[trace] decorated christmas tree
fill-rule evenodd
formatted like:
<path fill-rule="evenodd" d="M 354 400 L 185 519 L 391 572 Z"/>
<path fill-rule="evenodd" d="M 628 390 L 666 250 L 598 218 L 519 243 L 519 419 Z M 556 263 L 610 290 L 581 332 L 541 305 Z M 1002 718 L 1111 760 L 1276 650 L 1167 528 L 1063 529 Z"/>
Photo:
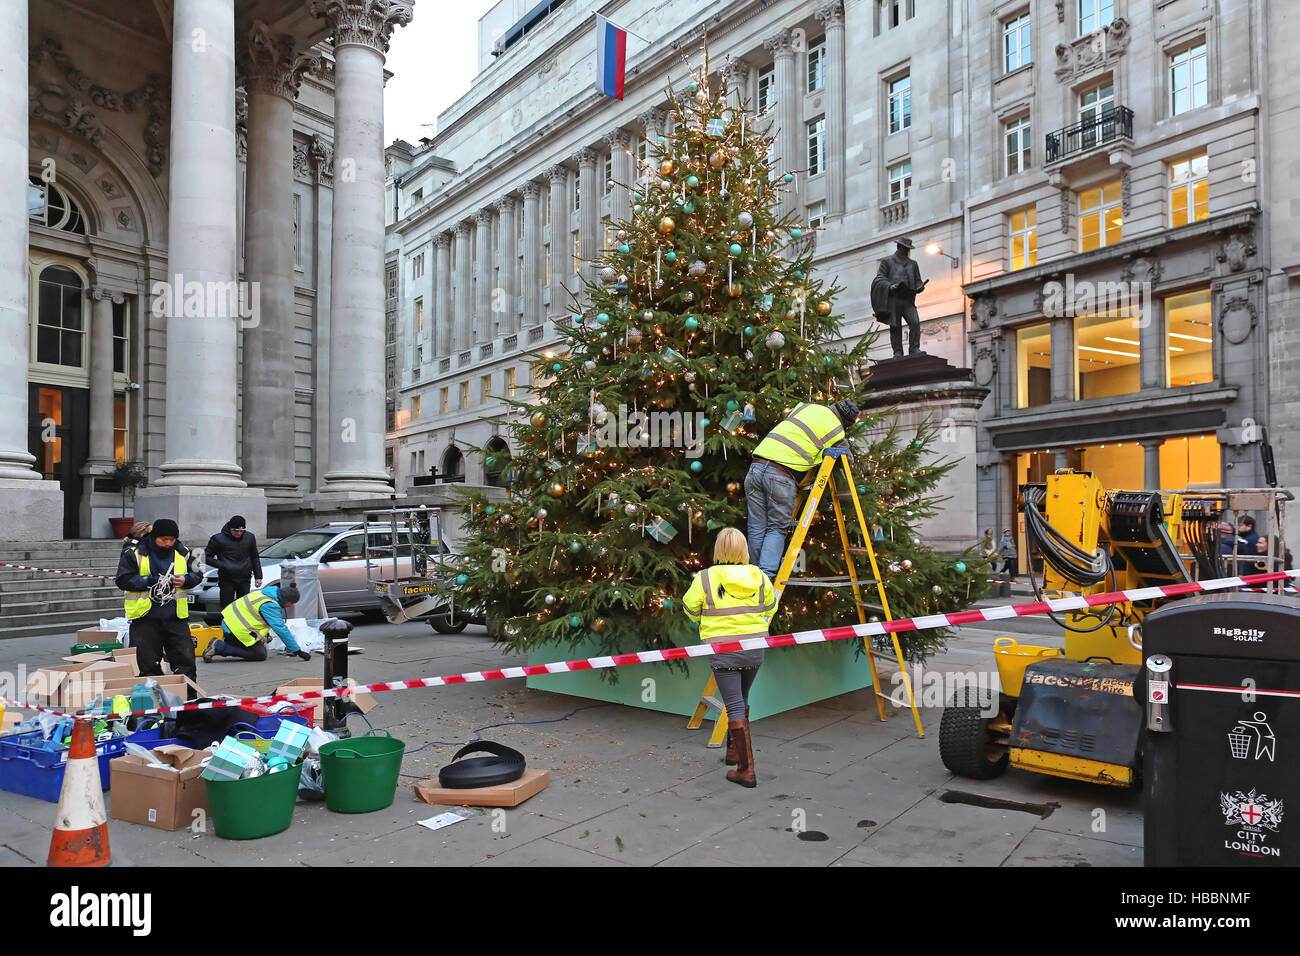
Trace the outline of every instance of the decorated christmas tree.
<path fill-rule="evenodd" d="M 505 502 L 469 492 L 455 599 L 485 608 L 495 641 L 518 651 L 553 645 L 557 656 L 580 645 L 595 654 L 662 648 L 698 640 L 679 605 L 694 573 L 709 563 L 715 531 L 728 525 L 745 528 L 744 481 L 756 443 L 797 405 L 863 397 L 868 339 L 844 349 L 832 300 L 839 290 L 811 276 L 811 236 L 807 226 L 775 211 L 794 175 L 776 176 L 768 165 L 764 120 L 726 104 L 726 89 L 710 89 L 701 70 L 681 95 L 670 90 L 672 133 L 656 142 L 642 183 L 613 185 L 631 190 L 632 219 L 615 224 L 616 238 L 561 330 L 569 348 L 538 359 L 529 402 L 510 401 L 511 461 L 490 450 L 485 464 L 508 478 Z M 920 544 L 912 528 L 939 505 L 929 497 L 952 463 L 922 463 L 933 435 L 903 436 L 867 417 L 849 432 L 853 468 L 894 618 L 957 609 L 979 595 L 978 559 L 941 557 Z M 771 627 L 773 633 L 856 622 L 852 589 L 789 587 Z M 843 551 L 828 495 L 805 544 L 805 575 L 844 575 Z M 942 641 L 939 631 L 903 635 L 907 657 L 921 660 Z M 850 541 L 863 545 L 849 507 Z M 859 578 L 871 577 L 865 558 L 856 558 Z M 867 586 L 863 601 L 876 604 L 875 588 Z"/>

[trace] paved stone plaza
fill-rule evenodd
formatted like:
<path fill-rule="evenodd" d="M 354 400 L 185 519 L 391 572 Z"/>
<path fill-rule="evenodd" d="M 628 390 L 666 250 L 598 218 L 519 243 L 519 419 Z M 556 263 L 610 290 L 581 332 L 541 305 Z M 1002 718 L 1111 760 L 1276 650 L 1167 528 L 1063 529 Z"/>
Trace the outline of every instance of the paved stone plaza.
<path fill-rule="evenodd" d="M 483 737 L 520 749 L 532 766 L 551 770 L 551 787 L 504 815 L 505 832 L 494 831 L 492 811 L 470 810 L 470 819 L 434 832 L 416 824 L 448 809 L 415 802 L 410 786 L 450 760 L 456 746 L 432 746 L 406 757 L 397 799 L 388 810 L 357 816 L 333 813 L 320 803 L 299 802 L 291 828 L 272 837 L 245 843 L 223 840 L 212 833 L 166 832 L 113 820 L 108 823 L 115 865 L 773 865 L 1141 866 L 1141 795 L 1011 770 L 992 782 L 955 778 L 938 758 L 938 708 L 924 710 L 926 738 L 917 739 L 906 711 L 879 722 L 868 692 L 857 692 L 754 723 L 759 789 L 747 791 L 724 780 L 721 750 L 705 748 L 708 729 L 688 731 L 679 717 L 610 705 L 583 710 L 560 722 L 486 730 Z M 590 702 L 526 688 L 512 681 L 382 694 L 369 719 L 405 741 L 409 752 L 431 740 L 468 741 L 476 728 L 505 722 L 555 720 Z M 479 628 L 448 638 L 421 624 L 360 626 L 353 634 L 352 676 L 361 681 L 431 676 L 520 663 L 496 651 Z M 12 866 L 44 863 L 55 811 L 54 804 L 0 792 L 0 862 Z M 310 663 L 274 658 L 264 664 L 220 661 L 200 666 L 199 681 L 209 693 L 267 694 L 288 678 L 320 674 L 320 656 Z M 992 668 L 991 638 L 1010 631 L 1003 625 L 996 630 L 964 628 L 934 668 Z M 46 665 L 67 652 L 68 638 L 36 637 L 0 643 L 0 670 Z M 1059 644 L 1048 622 L 1012 621 L 1027 642 Z M 993 809 L 962 801 L 961 793 L 1041 807 L 1037 809 Z M 353 717 L 354 733 L 365 731 L 362 721 Z"/>

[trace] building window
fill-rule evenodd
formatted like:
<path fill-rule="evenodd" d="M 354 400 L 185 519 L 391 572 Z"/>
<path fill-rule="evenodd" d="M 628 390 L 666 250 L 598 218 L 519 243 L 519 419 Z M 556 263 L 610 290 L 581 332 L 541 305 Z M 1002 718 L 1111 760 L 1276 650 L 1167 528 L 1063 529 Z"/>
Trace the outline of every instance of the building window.
<path fill-rule="evenodd" d="M 492 399 L 492 379 L 490 375 L 485 375 L 480 377 L 480 403 L 483 404 L 489 403 Z"/>
<path fill-rule="evenodd" d="M 574 230 L 572 235 L 573 247 L 573 272 L 576 274 L 580 272 L 581 264 L 580 239 L 580 231 Z"/>
<path fill-rule="evenodd" d="M 126 375 L 128 371 L 129 349 L 129 325 L 125 303 L 118 303 L 113 305 L 113 319 L 114 373 Z"/>
<path fill-rule="evenodd" d="M 613 170 L 612 152 L 604 157 L 604 194 L 608 195 L 612 192 Z"/>
<path fill-rule="evenodd" d="M 126 393 L 120 393 L 115 396 L 114 403 L 114 458 L 116 464 L 123 464 L 128 458 L 129 425 L 128 404 L 129 400 Z"/>
<path fill-rule="evenodd" d="M 544 188 L 541 200 L 541 222 L 543 226 L 549 226 L 551 219 L 551 188 L 549 185 Z"/>
<path fill-rule="evenodd" d="M 59 186 L 54 183 L 46 183 L 39 177 L 29 177 L 28 204 L 29 219 L 33 222 L 51 228 L 83 235 L 87 232 L 85 218 L 78 203 Z"/>
<path fill-rule="evenodd" d="M 413 422 L 419 419 L 421 414 L 421 397 L 417 395 L 412 397 L 411 402 L 411 418 Z"/>
<path fill-rule="evenodd" d="M 1085 126 L 1081 133 L 1080 146 L 1084 150 L 1093 147 L 1105 139 L 1113 138 L 1115 131 L 1113 124 L 1103 124 L 1102 120 L 1115 111 L 1113 80 L 1109 79 L 1080 93 L 1079 123 Z M 1110 125 L 1111 129 L 1107 130 L 1106 125 Z"/>
<path fill-rule="evenodd" d="M 1208 101 L 1207 62 L 1206 46 L 1203 41 L 1171 56 L 1169 68 L 1170 108 L 1171 115 L 1177 115 L 1206 105 Z"/>
<path fill-rule="evenodd" d="M 1209 383 L 1213 380 L 1213 323 L 1211 313 L 1210 291 L 1205 289 L 1166 298 L 1164 302 L 1166 337 L 1167 384 L 1170 388 Z"/>
<path fill-rule="evenodd" d="M 808 176 L 818 175 L 825 170 L 826 160 L 826 121 L 824 117 L 813 121 L 807 124 L 807 140 Z"/>
<path fill-rule="evenodd" d="M 414 304 L 415 326 L 415 330 L 418 334 L 423 332 L 424 326 L 424 304 L 422 298 L 417 298 Z"/>
<path fill-rule="evenodd" d="M 61 266 L 50 266 L 41 271 L 38 286 L 35 361 L 42 364 L 81 369 L 85 367 L 85 292 L 82 280 L 74 271 Z"/>
<path fill-rule="evenodd" d="M 1031 19 L 1029 11 L 1003 22 L 1004 73 L 1009 73 L 1031 63 Z"/>
<path fill-rule="evenodd" d="M 470 388 L 468 380 L 459 384 L 459 408 L 463 410 L 468 408 L 470 403 Z"/>
<path fill-rule="evenodd" d="M 412 278 L 417 279 L 423 277 L 425 268 L 425 258 L 423 252 L 412 258 L 411 262 L 412 266 Z"/>
<path fill-rule="evenodd" d="M 516 393 L 516 369 L 512 367 L 505 370 L 505 397 L 510 398 L 514 398 Z"/>
<path fill-rule="evenodd" d="M 1076 398 L 1080 400 L 1134 393 L 1140 390 L 1140 354 L 1139 321 L 1133 309 L 1122 308 L 1099 313 L 1076 317 L 1074 321 L 1075 363 L 1077 389 Z"/>
<path fill-rule="evenodd" d="M 1208 159 L 1206 155 L 1202 155 L 1169 164 L 1170 225 L 1174 227 L 1205 219 L 1208 215 Z"/>
<path fill-rule="evenodd" d="M 1080 251 L 1088 251 L 1118 243 L 1122 238 L 1121 186 L 1119 180 L 1079 193 Z"/>
<path fill-rule="evenodd" d="M 643 139 L 638 142 L 636 149 L 637 177 L 639 182 L 643 182 L 649 177 L 650 173 L 648 164 L 649 150 L 649 143 L 648 139 Z M 647 129 L 647 136 L 651 132 Z"/>
<path fill-rule="evenodd" d="M 395 299 L 398 293 L 397 284 L 397 268 L 394 267 L 387 270 L 387 298 L 391 299 Z"/>
<path fill-rule="evenodd" d="M 1214 433 L 1168 438 L 1161 443 L 1159 451 L 1160 487 L 1169 488 L 1222 488 L 1221 468 L 1222 464 L 1221 446 Z"/>
<path fill-rule="evenodd" d="M 758 73 L 757 90 L 757 112 L 762 113 L 772 108 L 776 102 L 776 91 L 773 64 L 760 68 Z"/>
<path fill-rule="evenodd" d="M 812 40 L 807 55 L 807 92 L 812 93 L 822 88 L 825 84 L 826 57 L 827 53 L 824 35 Z"/>
<path fill-rule="evenodd" d="M 1031 164 L 1031 126 L 1030 117 L 1026 115 L 1004 123 L 1005 167 L 1006 175 L 1013 175 L 1027 170 Z"/>
<path fill-rule="evenodd" d="M 910 18 L 908 7 L 911 0 L 879 0 L 880 20 L 883 29 L 891 29 L 897 27 L 906 19 Z"/>
<path fill-rule="evenodd" d="M 1051 400 L 1051 323 L 1041 323 L 1017 330 L 1016 336 L 1017 350 L 1017 407 L 1025 408 L 1049 404 Z"/>
<path fill-rule="evenodd" d="M 810 229 L 816 229 L 821 227 L 824 223 L 825 217 L 826 204 L 824 200 L 819 200 L 808 205 L 808 221 Z"/>
<path fill-rule="evenodd" d="M 580 183 L 581 181 L 579 176 L 574 176 L 572 182 L 573 187 L 572 198 L 572 209 L 575 213 L 581 209 L 581 192 Z"/>
<path fill-rule="evenodd" d="M 604 248 L 607 254 L 612 250 L 613 246 L 615 229 L 614 230 L 610 216 L 605 216 L 602 220 L 604 239 L 605 243 Z"/>
<path fill-rule="evenodd" d="M 1037 258 L 1036 207 L 1030 207 L 1010 214 L 1010 272 L 1035 265 Z"/>
<path fill-rule="evenodd" d="M 440 389 L 439 400 L 440 413 L 447 414 L 449 410 L 449 388 L 445 387 Z"/>
<path fill-rule="evenodd" d="M 896 133 L 911 126 L 911 102 L 910 75 L 905 75 L 890 82 L 888 86 L 889 132 Z"/>
<path fill-rule="evenodd" d="M 911 165 L 909 160 L 888 168 L 888 194 L 890 203 L 897 202 L 907 198 L 910 191 L 911 179 Z"/>
<path fill-rule="evenodd" d="M 1109 25 L 1114 20 L 1114 0 L 1077 0 L 1079 36 L 1084 36 Z"/>
<path fill-rule="evenodd" d="M 544 245 L 545 279 L 545 284 L 549 286 L 552 281 L 552 271 L 551 246 L 549 242 Z"/>

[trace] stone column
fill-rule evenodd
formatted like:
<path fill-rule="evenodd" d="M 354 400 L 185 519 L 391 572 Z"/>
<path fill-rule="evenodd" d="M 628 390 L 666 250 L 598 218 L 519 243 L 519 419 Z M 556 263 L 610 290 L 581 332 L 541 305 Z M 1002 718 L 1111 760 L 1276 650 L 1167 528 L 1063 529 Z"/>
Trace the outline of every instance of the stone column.
<path fill-rule="evenodd" d="M 634 165 L 635 177 L 638 181 L 645 179 L 654 179 L 657 175 L 657 165 L 654 160 L 655 151 L 658 136 L 663 135 L 663 130 L 666 120 L 666 113 L 662 110 L 656 108 L 644 112 L 637 118 L 644 129 L 644 137 L 650 145 L 647 151 L 647 158 L 648 168 Z"/>
<path fill-rule="evenodd" d="M 730 102 L 735 109 L 741 109 L 749 96 L 748 86 L 752 72 L 750 65 L 743 60 L 738 59 L 730 61 L 724 71 Z"/>
<path fill-rule="evenodd" d="M 542 188 L 539 182 L 529 181 L 522 184 L 524 225 L 523 246 L 523 327 L 530 329 L 541 324 L 542 318 L 541 293 L 542 286 L 541 251 L 540 199 Z"/>
<path fill-rule="evenodd" d="M 508 195 L 494 204 L 498 214 L 498 255 L 500 259 L 500 270 L 499 277 L 501 292 L 499 303 L 503 311 L 497 315 L 500 321 L 499 334 L 504 335 L 518 332 L 519 294 L 517 271 L 518 243 L 518 199 L 513 195 Z"/>
<path fill-rule="evenodd" d="M 833 0 L 820 6 L 815 11 L 815 17 L 825 25 L 827 60 L 826 87 L 826 109 L 825 113 L 827 144 L 826 194 L 826 211 L 829 216 L 840 216 L 845 210 L 845 121 L 846 75 L 844 6 L 841 0 Z"/>
<path fill-rule="evenodd" d="M 1164 440 L 1162 437 L 1153 439 L 1144 439 L 1140 441 L 1144 451 L 1144 490 L 1157 490 L 1161 489 L 1160 460 L 1160 448 Z"/>
<path fill-rule="evenodd" d="M 311 15 L 326 18 L 333 33 L 335 64 L 335 174 L 331 271 L 332 333 L 330 372 L 330 403 L 332 424 L 339 434 L 330 445 L 330 467 L 321 490 L 328 493 L 387 494 L 393 492 L 384 463 L 385 420 L 384 227 L 383 96 L 385 54 L 393 28 L 411 22 L 411 0 L 310 0 Z"/>
<path fill-rule="evenodd" d="M 89 426 L 89 451 L 86 466 L 90 473 L 104 474 L 115 465 L 114 441 L 114 388 L 113 305 L 124 303 L 124 294 L 96 285 L 90 289 L 91 307 Z"/>
<path fill-rule="evenodd" d="M 619 129 L 606 135 L 605 140 L 611 150 L 611 171 L 614 184 L 611 190 L 610 214 L 611 222 L 615 224 L 629 220 L 631 215 L 631 205 L 629 199 L 629 191 L 635 180 L 633 169 L 632 138 L 626 131 Z"/>
<path fill-rule="evenodd" d="M 166 316 L 165 459 L 160 469 L 163 476 L 137 494 L 137 509 L 146 517 L 171 517 L 179 522 L 183 539 L 203 539 L 234 513 L 244 514 L 253 533 L 265 533 L 265 497 L 260 489 L 247 488 L 236 460 L 237 337 L 240 326 L 254 321 L 256 289 L 236 282 L 238 201 L 236 156 L 234 0 L 178 0 L 173 4 L 168 240 L 168 280 L 170 285 Z"/>
<path fill-rule="evenodd" d="M 444 232 L 437 235 L 435 239 L 436 253 L 436 270 L 434 281 L 436 303 L 434 321 L 435 327 L 432 353 L 435 357 L 450 355 L 454 350 L 454 316 L 452 308 L 451 235 Z"/>
<path fill-rule="evenodd" d="M 775 143 L 776 173 L 782 174 L 802 166 L 798 161 L 797 140 L 800 100 L 798 79 L 794 55 L 794 37 L 790 30 L 783 30 L 764 42 L 764 47 L 774 56 L 774 80 L 776 87 L 777 104 L 773 112 L 775 127 L 773 131 Z M 796 209 L 793 189 L 787 187 L 782 190 L 778 212 L 783 215 Z"/>
<path fill-rule="evenodd" d="M 455 305 L 453 315 L 455 352 L 464 351 L 470 347 L 472 322 L 471 277 L 471 253 L 469 235 L 470 228 L 468 222 L 462 221 L 454 225 L 456 272 Z"/>
<path fill-rule="evenodd" d="M 569 220 L 567 187 L 570 171 L 565 165 L 556 165 L 549 168 L 546 174 L 550 178 L 551 256 L 551 296 L 549 312 L 550 316 L 558 316 L 567 312 L 570 303 L 565 279 L 567 274 L 569 250 Z"/>
<path fill-rule="evenodd" d="M 484 209 L 478 211 L 475 215 L 476 230 L 475 237 L 477 268 L 474 302 L 474 344 L 490 343 L 493 339 L 491 303 L 492 299 L 493 277 L 491 244 L 492 216 L 489 210 Z"/>
<path fill-rule="evenodd" d="M 579 240 L 580 276 L 589 279 L 594 279 L 593 261 L 598 247 L 597 234 L 599 227 L 600 191 L 596 172 L 598 159 L 597 153 L 591 149 L 583 149 L 578 153 L 580 202 L 579 215 Z M 583 287 L 580 282 L 575 292 L 580 292 Z"/>
<path fill-rule="evenodd" d="M 1051 398 L 1052 402 L 1069 401 L 1075 398 L 1075 379 L 1077 374 L 1074 361 L 1072 320 L 1059 318 L 1052 320 L 1050 328 Z"/>
<path fill-rule="evenodd" d="M 245 324 L 243 338 L 242 463 L 247 484 L 263 488 L 267 498 L 291 499 L 302 496 L 294 470 L 295 423 L 294 376 L 294 246 L 292 208 L 293 184 L 293 107 L 302 75 L 315 61 L 300 54 L 292 36 L 274 33 L 263 23 L 255 21 L 244 42 L 240 57 L 248 106 L 248 149 L 246 170 L 245 257 L 247 281 L 258 290 L 258 314 Z"/>

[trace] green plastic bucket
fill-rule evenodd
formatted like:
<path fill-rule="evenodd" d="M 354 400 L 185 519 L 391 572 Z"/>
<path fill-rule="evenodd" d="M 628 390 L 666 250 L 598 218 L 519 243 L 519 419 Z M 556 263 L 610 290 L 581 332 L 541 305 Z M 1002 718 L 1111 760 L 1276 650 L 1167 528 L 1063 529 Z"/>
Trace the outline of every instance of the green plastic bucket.
<path fill-rule="evenodd" d="M 319 749 L 327 808 L 336 812 L 353 813 L 371 812 L 388 807 L 394 800 L 405 747 L 404 742 L 391 737 L 386 730 L 373 730 L 365 736 L 328 742 Z"/>
<path fill-rule="evenodd" d="M 283 831 L 290 826 L 297 798 L 301 769 L 301 759 L 293 768 L 245 779 L 216 781 L 204 779 L 214 831 L 223 839 L 239 840 L 260 838 Z"/>

